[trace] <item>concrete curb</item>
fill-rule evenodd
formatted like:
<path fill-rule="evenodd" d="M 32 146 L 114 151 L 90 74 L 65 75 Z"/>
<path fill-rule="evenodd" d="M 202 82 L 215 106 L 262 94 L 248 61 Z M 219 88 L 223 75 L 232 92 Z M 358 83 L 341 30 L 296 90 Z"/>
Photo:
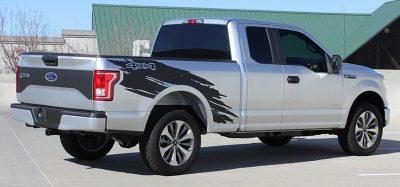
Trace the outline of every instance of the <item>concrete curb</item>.
<path fill-rule="evenodd" d="M 10 106 L 11 103 L 16 102 L 16 93 L 15 82 L 15 74 L 0 74 L 0 106 Z"/>
<path fill-rule="evenodd" d="M 16 80 L 15 74 L 0 74 L 0 82 L 3 83 L 15 83 L 15 78 Z"/>

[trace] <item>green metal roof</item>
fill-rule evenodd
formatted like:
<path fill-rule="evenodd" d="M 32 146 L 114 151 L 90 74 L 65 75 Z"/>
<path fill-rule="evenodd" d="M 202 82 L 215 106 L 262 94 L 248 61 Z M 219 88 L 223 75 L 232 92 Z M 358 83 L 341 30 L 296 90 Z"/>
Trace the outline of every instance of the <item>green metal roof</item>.
<path fill-rule="evenodd" d="M 347 57 L 400 15 L 400 0 L 390 2 L 386 3 L 371 14 L 331 13 L 299 12 L 252 10 L 224 9 L 204 8 L 166 7 L 141 6 L 119 5 L 93 4 L 93 27 L 96 31 L 100 50 L 100 54 L 124 55 L 128 55 L 132 54 L 132 44 L 134 40 L 147 39 L 152 40 L 157 32 L 158 28 L 164 20 L 183 18 L 204 17 L 227 17 L 244 18 L 276 21 L 299 26 L 306 30 L 313 35 L 326 47 L 334 53 Z"/>
<path fill-rule="evenodd" d="M 394 21 L 400 16 L 400 1 L 396 1 L 388 2 L 384 4 L 368 16 L 367 20 L 364 20 L 360 27 L 353 32 L 347 37 L 345 48 L 346 48 L 345 53 L 341 55 L 346 57 L 350 55 L 367 42 L 378 33 L 384 29 L 385 27 L 389 25 Z"/>

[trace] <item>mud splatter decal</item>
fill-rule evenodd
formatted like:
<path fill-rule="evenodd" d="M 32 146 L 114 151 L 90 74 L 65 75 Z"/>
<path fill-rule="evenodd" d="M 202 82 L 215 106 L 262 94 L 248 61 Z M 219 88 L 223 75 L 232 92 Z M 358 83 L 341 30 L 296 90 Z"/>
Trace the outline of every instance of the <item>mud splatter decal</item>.
<path fill-rule="evenodd" d="M 153 98 L 159 93 L 165 89 L 173 85 L 185 85 L 190 86 L 200 91 L 207 99 L 212 110 L 214 122 L 221 123 L 233 122 L 233 117 L 239 117 L 230 111 L 231 107 L 225 104 L 221 99 L 227 97 L 214 88 L 214 84 L 201 77 L 195 75 L 188 71 L 175 68 L 151 59 L 107 59 L 112 63 L 120 67 L 125 77 L 121 83 L 125 88 L 127 90 L 146 97 Z"/>

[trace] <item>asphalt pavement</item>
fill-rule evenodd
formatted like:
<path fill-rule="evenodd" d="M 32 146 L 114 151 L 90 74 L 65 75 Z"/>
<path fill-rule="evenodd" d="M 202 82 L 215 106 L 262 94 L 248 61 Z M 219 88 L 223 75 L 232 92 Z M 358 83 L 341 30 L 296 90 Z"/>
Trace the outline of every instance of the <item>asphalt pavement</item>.
<path fill-rule="evenodd" d="M 268 186 L 400 186 L 400 127 L 395 120 L 385 129 L 381 145 L 374 155 L 365 157 L 351 156 L 346 155 L 340 148 L 336 136 L 323 135 L 319 136 L 296 138 L 286 146 L 272 148 L 260 143 L 257 138 L 247 139 L 230 139 L 214 134 L 202 136 L 202 149 L 197 161 L 189 172 L 183 175 L 170 177 L 158 176 L 149 171 L 142 162 L 137 147 L 129 149 L 123 149 L 116 144 L 111 152 L 104 158 L 98 161 L 80 161 L 67 154 L 63 149 L 57 136 L 44 136 L 44 129 L 27 128 L 24 124 L 11 119 L 7 107 L 0 107 L 0 186 L 134 186 Z"/>

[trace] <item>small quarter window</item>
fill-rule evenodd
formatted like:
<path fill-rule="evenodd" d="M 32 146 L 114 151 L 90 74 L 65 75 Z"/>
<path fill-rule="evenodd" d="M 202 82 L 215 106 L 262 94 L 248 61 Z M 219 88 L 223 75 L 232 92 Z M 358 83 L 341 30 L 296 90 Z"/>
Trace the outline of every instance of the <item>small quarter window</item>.
<path fill-rule="evenodd" d="M 247 27 L 246 30 L 247 40 L 248 42 L 250 55 L 252 59 L 259 63 L 266 64 L 272 64 L 272 58 L 269 40 L 266 28 L 262 27 Z"/>

